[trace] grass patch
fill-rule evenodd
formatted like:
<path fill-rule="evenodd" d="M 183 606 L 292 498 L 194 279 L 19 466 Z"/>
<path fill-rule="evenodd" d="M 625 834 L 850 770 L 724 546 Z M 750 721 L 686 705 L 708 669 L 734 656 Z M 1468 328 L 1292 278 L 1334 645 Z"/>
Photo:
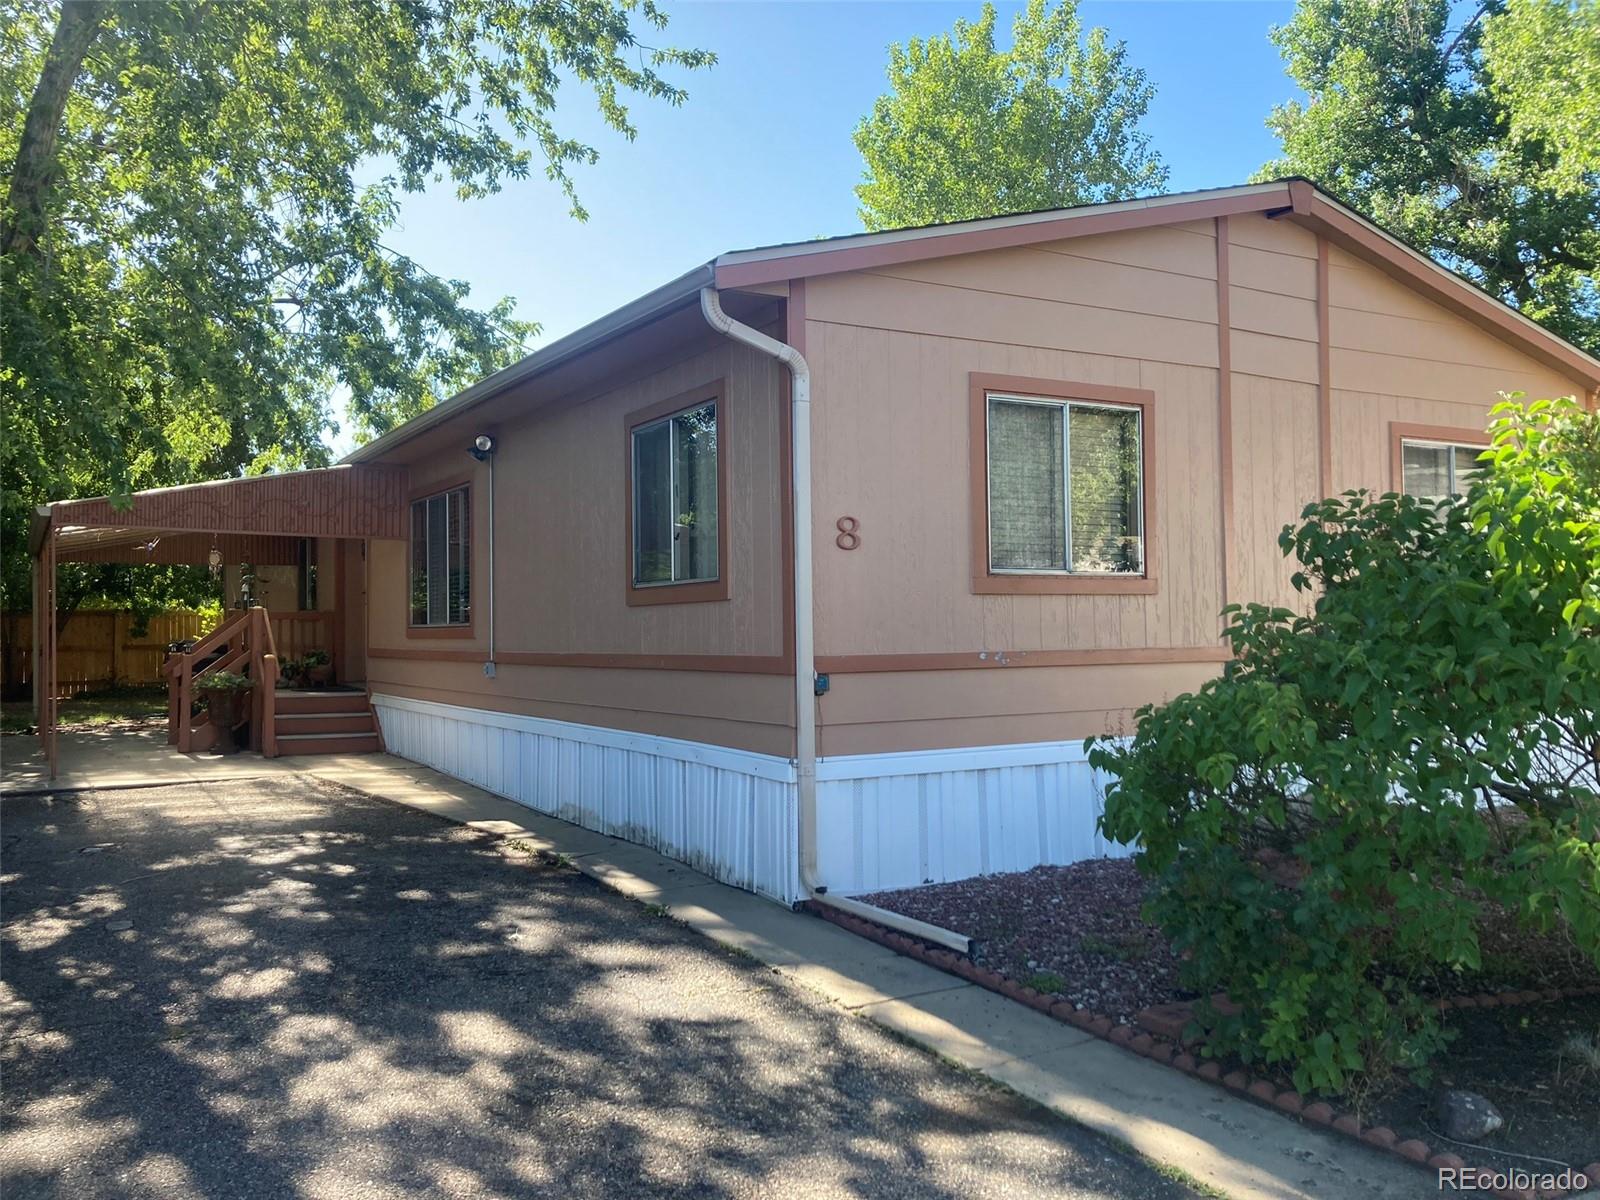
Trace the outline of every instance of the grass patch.
<path fill-rule="evenodd" d="M 61 701 L 58 706 L 58 722 L 60 726 L 75 725 L 94 726 L 133 720 L 166 718 L 168 700 L 166 687 L 158 685 L 133 687 L 122 687 L 81 694 Z M 22 733 L 34 728 L 33 706 L 30 699 L 0 703 L 0 733 Z"/>
<path fill-rule="evenodd" d="M 1065 981 L 1058 975 L 1052 972 L 1044 971 L 1029 975 L 1023 982 L 1027 986 L 1040 993 L 1049 994 L 1060 993 L 1065 987 Z"/>

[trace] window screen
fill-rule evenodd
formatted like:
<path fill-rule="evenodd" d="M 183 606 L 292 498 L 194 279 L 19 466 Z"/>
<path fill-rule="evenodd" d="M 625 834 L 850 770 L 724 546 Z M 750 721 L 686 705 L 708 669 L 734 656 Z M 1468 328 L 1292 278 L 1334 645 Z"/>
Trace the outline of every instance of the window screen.
<path fill-rule="evenodd" d="M 633 582 L 637 586 L 710 581 L 719 578 L 718 543 L 718 428 L 715 401 L 634 429 L 632 438 L 633 504 Z"/>
<path fill-rule="evenodd" d="M 1465 493 L 1473 480 L 1487 468 L 1476 461 L 1485 448 L 1477 446 L 1402 440 L 1402 487 L 1405 492 L 1424 499 L 1437 499 Z"/>
<path fill-rule="evenodd" d="M 470 623 L 470 492 L 463 487 L 412 502 L 410 623 L 415 626 L 463 625 Z"/>
<path fill-rule="evenodd" d="M 1044 402 L 991 395 L 988 404 L 989 561 L 991 571 L 1102 574 L 1142 574 L 1144 567 L 1141 412 L 1135 407 L 1068 402 Z"/>

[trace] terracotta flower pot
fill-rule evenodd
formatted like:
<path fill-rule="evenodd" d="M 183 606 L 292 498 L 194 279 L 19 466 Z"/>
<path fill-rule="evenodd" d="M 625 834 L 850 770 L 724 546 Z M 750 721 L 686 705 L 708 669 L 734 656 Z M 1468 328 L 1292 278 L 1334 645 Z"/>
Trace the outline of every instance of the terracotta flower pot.
<path fill-rule="evenodd" d="M 317 688 L 327 687 L 334 679 L 334 666 L 330 663 L 320 665 L 310 668 L 308 675 L 311 685 Z"/>
<path fill-rule="evenodd" d="M 208 688 L 201 690 L 206 702 L 208 723 L 216 729 L 214 748 L 220 754 L 237 753 L 238 746 L 234 736 L 234 729 L 245 717 L 249 691 L 232 688 Z"/>

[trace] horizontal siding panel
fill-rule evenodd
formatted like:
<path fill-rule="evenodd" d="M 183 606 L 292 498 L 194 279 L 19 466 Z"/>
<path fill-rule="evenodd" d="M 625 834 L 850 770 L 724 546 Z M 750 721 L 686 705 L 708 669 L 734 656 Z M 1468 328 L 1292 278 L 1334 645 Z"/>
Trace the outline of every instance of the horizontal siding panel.
<path fill-rule="evenodd" d="M 1230 220 L 1229 278 L 1234 285 L 1314 301 L 1316 296 L 1316 260 L 1232 243 L 1231 236 L 1232 220 Z"/>
<path fill-rule="evenodd" d="M 1215 324 L 1112 311 L 1089 305 L 1053 302 L 955 287 L 941 287 L 877 275 L 855 274 L 814 280 L 808 284 L 807 311 L 809 321 L 1090 353 L 1215 368 L 1218 360 Z"/>

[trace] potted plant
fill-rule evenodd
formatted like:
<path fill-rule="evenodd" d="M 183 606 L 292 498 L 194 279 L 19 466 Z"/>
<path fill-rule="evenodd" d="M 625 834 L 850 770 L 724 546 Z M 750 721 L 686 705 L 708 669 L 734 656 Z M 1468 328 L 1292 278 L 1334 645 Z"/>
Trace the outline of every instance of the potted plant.
<path fill-rule="evenodd" d="M 292 688 L 299 685 L 303 669 L 300 660 L 295 658 L 285 658 L 279 661 L 279 671 L 276 685 L 280 688 Z"/>
<path fill-rule="evenodd" d="M 334 681 L 334 669 L 328 655 L 325 651 L 318 649 L 307 652 L 302 661 L 304 670 L 311 686 L 318 688 L 325 687 Z"/>
<path fill-rule="evenodd" d="M 234 754 L 238 748 L 233 729 L 248 716 L 246 706 L 253 683 L 247 676 L 224 671 L 216 671 L 201 677 L 198 689 L 205 703 L 209 722 L 216 730 L 215 749 L 220 754 Z"/>

